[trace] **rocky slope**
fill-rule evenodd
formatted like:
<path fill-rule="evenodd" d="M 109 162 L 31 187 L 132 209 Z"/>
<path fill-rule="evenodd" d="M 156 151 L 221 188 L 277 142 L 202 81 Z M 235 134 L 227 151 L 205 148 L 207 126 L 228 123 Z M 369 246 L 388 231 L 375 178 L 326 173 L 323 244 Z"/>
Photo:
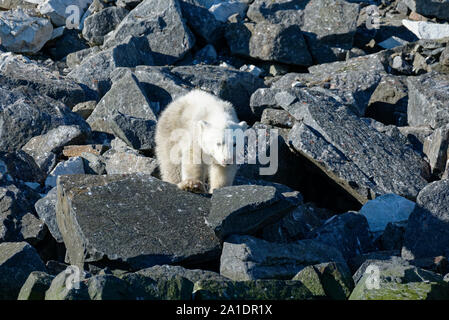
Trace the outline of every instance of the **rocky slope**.
<path fill-rule="evenodd" d="M 449 299 L 449 107 L 449 1 L 399 0 L 222 0 L 4 0 L 0 5 L 0 299 L 42 300 L 185 299 Z M 233 103 L 240 119 L 249 122 L 253 129 L 277 129 L 279 134 L 270 152 L 278 152 L 278 167 L 274 174 L 259 175 L 267 163 L 242 164 L 234 186 L 218 189 L 212 195 L 188 193 L 160 180 L 154 152 L 154 130 L 160 113 L 170 101 L 198 87 Z"/>

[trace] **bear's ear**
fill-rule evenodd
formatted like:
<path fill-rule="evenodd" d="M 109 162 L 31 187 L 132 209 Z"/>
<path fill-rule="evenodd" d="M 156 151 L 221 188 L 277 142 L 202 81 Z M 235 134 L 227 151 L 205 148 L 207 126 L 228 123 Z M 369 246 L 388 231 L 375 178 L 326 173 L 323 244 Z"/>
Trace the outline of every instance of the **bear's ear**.
<path fill-rule="evenodd" d="M 243 129 L 241 130 L 246 130 L 248 127 L 247 123 L 245 121 L 241 121 L 239 124 L 239 126 Z"/>

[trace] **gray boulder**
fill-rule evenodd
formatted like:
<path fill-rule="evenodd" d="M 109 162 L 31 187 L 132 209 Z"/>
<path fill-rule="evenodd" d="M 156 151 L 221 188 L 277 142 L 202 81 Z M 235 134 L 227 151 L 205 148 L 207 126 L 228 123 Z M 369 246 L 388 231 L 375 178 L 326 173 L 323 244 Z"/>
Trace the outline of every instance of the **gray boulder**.
<path fill-rule="evenodd" d="M 109 123 L 109 128 L 111 129 L 115 136 L 123 140 L 129 146 L 134 149 L 141 151 L 148 151 L 153 152 L 155 147 L 155 142 L 154 138 L 156 127 L 156 121 L 152 119 L 144 119 L 123 114 L 119 112 L 110 118 Z"/>
<path fill-rule="evenodd" d="M 231 102 L 234 106 L 240 120 L 248 120 L 253 119 L 252 113 L 249 104 L 251 94 L 259 88 L 264 87 L 263 79 L 256 77 L 250 73 L 233 69 L 216 66 L 203 66 L 182 66 L 171 69 L 171 73 L 183 81 L 189 83 L 191 87 L 201 89 L 212 93 L 225 100 Z"/>
<path fill-rule="evenodd" d="M 84 21 L 84 25 L 82 33 L 83 37 L 93 45 L 102 45 L 106 34 L 114 30 L 116 26 L 120 23 L 129 12 L 127 9 L 118 7 L 109 7 L 102 10 L 87 17 Z"/>
<path fill-rule="evenodd" d="M 261 279 L 291 279 L 302 269 L 306 266 L 326 262 L 339 262 L 346 266 L 344 258 L 337 249 L 313 240 L 301 240 L 293 243 L 285 244 L 272 243 L 249 236 L 240 236 L 234 235 L 225 240 L 223 245 L 223 249 L 220 261 L 220 274 L 235 281 L 239 281 Z"/>
<path fill-rule="evenodd" d="M 301 123 L 296 124 L 289 133 L 289 142 L 292 147 L 317 165 L 331 178 L 335 180 L 341 185 L 362 204 L 378 195 L 388 193 L 394 193 L 410 199 L 416 198 L 417 194 L 427 183 L 424 177 L 428 177 L 428 166 L 413 150 L 382 134 L 357 117 L 346 107 L 326 95 L 314 90 L 298 89 L 279 93 L 276 97 L 279 104 Z M 316 141 L 312 145 L 309 141 Z"/>
<path fill-rule="evenodd" d="M 111 88 L 103 98 L 99 102 L 92 113 L 87 120 L 93 130 L 111 133 L 113 132 L 110 127 L 110 118 L 119 112 L 125 114 L 123 115 L 138 117 L 147 120 L 156 120 L 156 115 L 158 111 L 158 106 L 150 102 L 135 76 L 130 73 L 126 73 L 126 74 L 114 82 Z"/>
<path fill-rule="evenodd" d="M 440 180 L 432 183 L 425 187 L 419 194 L 417 198 L 417 206 L 410 216 L 406 228 L 404 243 L 402 250 L 402 257 L 409 260 L 419 258 L 440 256 L 449 256 L 449 227 L 448 229 L 449 219 L 448 201 L 449 195 L 449 180 Z"/>
<path fill-rule="evenodd" d="M 375 233 L 378 232 L 383 232 L 389 223 L 393 223 L 407 221 L 410 215 L 415 208 L 416 204 L 409 200 L 394 194 L 386 194 L 369 201 L 361 208 L 360 213 L 366 217 L 370 231 Z"/>
<path fill-rule="evenodd" d="M 32 271 L 20 291 L 17 300 L 45 300 L 45 293 L 49 288 L 54 277 L 50 275 L 45 272 L 39 271 Z"/>
<path fill-rule="evenodd" d="M 89 55 L 83 59 L 80 65 L 75 67 L 66 77 L 76 80 L 77 82 L 85 85 L 95 93 L 101 97 L 111 88 L 111 79 L 110 75 L 113 70 L 119 67 L 134 67 L 138 65 L 154 65 L 153 55 L 147 42 L 143 37 L 133 37 L 129 36 L 120 43 L 100 52 Z"/>
<path fill-rule="evenodd" d="M 214 190 L 211 201 L 211 209 L 209 214 L 206 218 L 206 223 L 212 228 L 220 239 L 224 239 L 231 234 L 253 234 L 267 225 L 277 221 L 293 207 L 291 203 L 282 196 L 274 187 L 268 186 L 231 186 Z"/>
<path fill-rule="evenodd" d="M 250 6 L 247 14 L 248 18 L 257 23 L 268 22 L 275 24 L 297 25 L 301 30 L 307 40 L 308 45 L 311 54 L 316 62 L 320 63 L 329 62 L 337 60 L 343 60 L 345 55 L 352 47 L 353 38 L 356 31 L 359 9 L 359 5 L 345 1 L 338 1 L 324 0 L 307 2 L 303 1 L 285 1 L 285 0 L 274 2 L 267 0 L 256 0 Z"/>
<path fill-rule="evenodd" d="M 255 301 L 270 300 L 310 300 L 323 297 L 316 297 L 302 282 L 294 280 L 271 280 L 231 281 L 225 281 L 203 280 L 196 282 L 193 291 L 194 300 L 251 300 Z M 261 312 L 267 312 L 265 310 Z"/>
<path fill-rule="evenodd" d="M 423 153 L 427 155 L 432 172 L 436 176 L 441 176 L 446 168 L 446 164 L 448 152 L 449 142 L 449 124 L 443 126 L 438 128 L 430 135 L 424 140 L 423 147 Z"/>
<path fill-rule="evenodd" d="M 226 30 L 226 38 L 232 53 L 248 57 L 255 58 L 266 61 L 271 61 L 302 66 L 308 66 L 312 64 L 312 60 L 306 42 L 299 26 L 295 25 L 275 24 L 267 22 L 260 22 L 255 24 L 251 23 L 235 23 L 228 26 Z"/>
<path fill-rule="evenodd" d="M 2 40 L 2 45 L 7 51 L 19 53 L 37 53 L 51 37 L 53 31 L 53 27 L 49 20 L 37 16 L 33 11 L 19 8 L 7 11 L 0 12 L 0 37 Z"/>
<path fill-rule="evenodd" d="M 45 235 L 46 230 L 44 225 L 35 215 L 33 204 L 39 199 L 39 195 L 28 187 L 20 184 L 16 185 L 10 183 L 6 183 L 0 180 L 0 242 L 11 242 L 28 241 L 35 246 Z"/>
<path fill-rule="evenodd" d="M 439 74 L 441 73 L 432 72 L 416 77 L 408 77 L 407 80 L 409 95 L 407 114 L 408 116 L 408 124 L 411 126 L 429 126 L 435 129 L 449 123 L 449 111 L 446 104 L 449 97 L 447 89 L 449 85 L 449 75 Z"/>
<path fill-rule="evenodd" d="M 137 271 L 135 274 L 141 275 L 155 279 L 164 279 L 168 280 L 174 278 L 178 276 L 185 278 L 194 283 L 195 283 L 201 280 L 228 281 L 230 280 L 215 272 L 206 270 L 196 269 L 187 269 L 180 266 L 164 265 L 155 265 L 155 266 Z"/>
<path fill-rule="evenodd" d="M 130 36 L 138 37 L 142 37 L 145 41 L 153 55 L 155 64 L 160 65 L 172 64 L 183 57 L 194 45 L 195 40 L 193 35 L 186 25 L 182 17 L 181 8 L 178 0 L 144 0 L 126 16 L 116 28 L 110 37 L 105 42 L 104 47 L 109 48 L 121 42 Z"/>
<path fill-rule="evenodd" d="M 66 175 L 83 174 L 85 173 L 83 159 L 80 157 L 72 157 L 65 161 L 59 162 L 56 166 L 50 173 L 47 177 L 45 181 L 45 185 L 52 188 L 56 186 L 58 176 Z"/>
<path fill-rule="evenodd" d="M 181 0 L 180 4 L 182 11 L 183 17 L 185 17 L 187 25 L 197 34 L 201 36 L 205 40 L 209 43 L 216 44 L 223 38 L 224 32 L 224 28 L 226 24 L 216 19 L 212 12 L 211 13 L 205 5 L 204 7 L 204 1 L 198 0 Z"/>
<path fill-rule="evenodd" d="M 46 268 L 35 249 L 25 242 L 9 242 L 5 243 L 0 243 L 0 300 L 16 300 L 21 289 L 32 271 L 46 271 Z"/>
<path fill-rule="evenodd" d="M 430 2 L 423 0 L 403 0 L 411 10 L 420 14 L 427 17 L 435 17 L 444 20 L 449 20 L 449 1 L 445 0 L 434 2 Z"/>
<path fill-rule="evenodd" d="M 333 246 L 339 250 L 347 261 L 352 257 L 368 252 L 374 249 L 368 230 L 368 224 L 366 219 L 363 215 L 356 213 L 349 212 L 343 214 L 337 215 L 329 219 L 321 226 L 314 230 L 310 237 L 329 246 Z"/>
<path fill-rule="evenodd" d="M 63 147 L 67 145 L 82 143 L 90 133 L 90 129 L 86 126 L 82 127 L 78 126 L 68 126 L 62 125 L 45 133 L 45 134 L 33 137 L 22 147 L 22 150 L 31 156 L 42 170 L 47 174 L 54 168 L 57 156 L 61 153 Z"/>
<path fill-rule="evenodd" d="M 442 276 L 410 265 L 399 257 L 388 261 L 367 260 L 357 271 L 353 276 L 356 286 L 348 300 L 410 300 L 447 299 L 449 292 L 449 286 L 443 280 Z"/>
<path fill-rule="evenodd" d="M 45 174 L 39 167 L 31 156 L 29 156 L 25 151 L 19 150 L 11 153 L 5 152 L 0 152 L 0 174 L 5 175 L 9 179 L 21 183 L 34 183 L 38 185 L 42 183 L 45 178 Z"/>
<path fill-rule="evenodd" d="M 210 201 L 202 196 L 182 191 L 173 185 L 143 174 L 132 174 L 130 175 L 117 175 L 97 176 L 89 175 L 59 176 L 58 183 L 57 222 L 65 243 L 70 263 L 82 267 L 85 262 L 100 261 L 105 258 L 122 264 L 127 268 L 136 270 L 159 264 L 188 261 L 193 264 L 210 261 L 217 258 L 220 245 L 212 230 L 207 227 L 204 220 L 209 211 Z M 75 190 L 85 190 L 80 192 Z"/>
<path fill-rule="evenodd" d="M 81 86 L 74 81 L 55 74 L 52 70 L 33 61 L 21 55 L 14 55 L 10 53 L 0 53 L 0 71 L 2 75 L 0 82 L 1 85 L 13 88 L 24 86 L 34 89 L 40 94 L 48 96 L 63 103 L 71 108 L 78 103 L 85 100 L 85 93 Z"/>
<path fill-rule="evenodd" d="M 74 113 L 62 103 L 44 95 L 40 94 L 35 90 L 21 86 L 14 88 L 0 86 L 0 121 L 3 125 L 0 129 L 0 151 L 10 151 L 17 150 L 24 146 L 32 137 L 44 134 L 50 130 L 62 125 L 78 125 L 85 131 L 89 130 L 88 126 L 84 120 L 78 115 Z"/>
<path fill-rule="evenodd" d="M 56 220 L 56 212 L 57 192 L 57 188 L 55 187 L 48 192 L 46 196 L 42 198 L 35 203 L 35 209 L 39 217 L 45 224 L 53 237 L 57 242 L 62 243 L 63 241 L 62 236 L 59 230 Z"/>

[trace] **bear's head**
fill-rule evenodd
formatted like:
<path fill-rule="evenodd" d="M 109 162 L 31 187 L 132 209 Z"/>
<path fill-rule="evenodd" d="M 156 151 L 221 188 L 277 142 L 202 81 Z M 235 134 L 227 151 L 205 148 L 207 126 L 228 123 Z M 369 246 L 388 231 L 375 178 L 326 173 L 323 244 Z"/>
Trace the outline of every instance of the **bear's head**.
<path fill-rule="evenodd" d="M 238 137 L 244 133 L 248 126 L 245 121 L 238 123 L 230 121 L 221 126 L 215 126 L 207 121 L 201 120 L 199 124 L 200 129 L 199 142 L 202 152 L 211 158 L 213 162 L 222 166 L 226 166 L 232 164 L 236 164 L 236 155 L 238 151 L 236 148 L 239 144 L 237 144 Z"/>

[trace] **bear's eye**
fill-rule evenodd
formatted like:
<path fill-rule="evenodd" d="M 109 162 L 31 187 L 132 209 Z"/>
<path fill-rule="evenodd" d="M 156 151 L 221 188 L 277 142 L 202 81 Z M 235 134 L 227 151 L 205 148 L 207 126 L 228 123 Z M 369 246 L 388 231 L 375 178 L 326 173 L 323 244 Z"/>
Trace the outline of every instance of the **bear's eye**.
<path fill-rule="evenodd" d="M 222 144 L 219 142 L 217 142 L 217 146 L 221 146 Z"/>

